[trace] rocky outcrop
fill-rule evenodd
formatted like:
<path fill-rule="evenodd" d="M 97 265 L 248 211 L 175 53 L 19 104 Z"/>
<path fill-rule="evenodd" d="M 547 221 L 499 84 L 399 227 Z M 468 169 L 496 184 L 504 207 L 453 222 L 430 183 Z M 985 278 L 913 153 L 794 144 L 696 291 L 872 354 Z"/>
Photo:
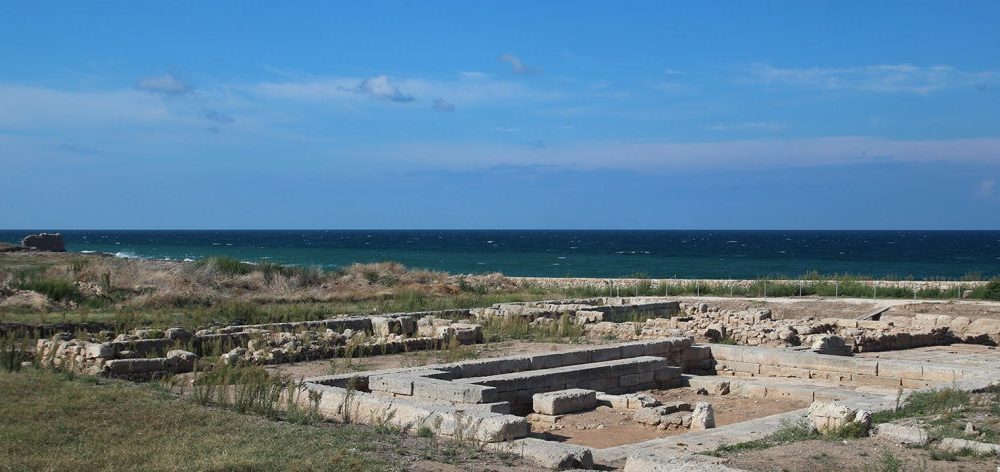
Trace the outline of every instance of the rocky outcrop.
<path fill-rule="evenodd" d="M 66 252 L 65 243 L 60 233 L 42 233 L 25 236 L 22 241 L 22 246 L 37 250 L 53 252 Z"/>

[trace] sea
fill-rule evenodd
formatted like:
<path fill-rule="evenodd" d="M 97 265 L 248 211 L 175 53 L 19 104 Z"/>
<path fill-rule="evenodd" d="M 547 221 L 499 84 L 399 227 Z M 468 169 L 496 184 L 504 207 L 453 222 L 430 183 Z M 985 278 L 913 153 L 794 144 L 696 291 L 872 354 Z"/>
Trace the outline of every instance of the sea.
<path fill-rule="evenodd" d="M 333 269 L 359 262 L 397 261 L 407 266 L 465 274 L 499 272 L 515 276 L 572 277 L 731 278 L 794 277 L 811 272 L 884 278 L 949 279 L 1000 276 L 1000 231 L 803 231 L 673 230 L 79 230 L 62 230 L 69 252 L 112 254 L 117 257 L 193 261 L 213 255 L 225 255 L 249 262 L 266 261 Z M 43 230 L 0 230 L 0 241 L 18 243 L 23 236 Z"/>

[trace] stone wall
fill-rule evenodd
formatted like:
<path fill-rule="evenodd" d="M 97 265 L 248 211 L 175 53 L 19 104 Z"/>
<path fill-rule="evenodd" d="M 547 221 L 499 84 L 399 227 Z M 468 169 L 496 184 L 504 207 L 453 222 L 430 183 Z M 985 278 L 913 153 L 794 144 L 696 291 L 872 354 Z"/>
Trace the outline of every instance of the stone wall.
<path fill-rule="evenodd" d="M 746 377 L 777 377 L 826 380 L 855 385 L 897 388 L 922 388 L 939 384 L 949 384 L 977 374 L 977 369 L 902 360 L 859 358 L 818 354 L 805 351 L 771 349 L 747 346 L 717 345 L 708 345 L 694 347 L 689 361 L 685 370 L 696 373 L 714 373 L 725 376 Z"/>

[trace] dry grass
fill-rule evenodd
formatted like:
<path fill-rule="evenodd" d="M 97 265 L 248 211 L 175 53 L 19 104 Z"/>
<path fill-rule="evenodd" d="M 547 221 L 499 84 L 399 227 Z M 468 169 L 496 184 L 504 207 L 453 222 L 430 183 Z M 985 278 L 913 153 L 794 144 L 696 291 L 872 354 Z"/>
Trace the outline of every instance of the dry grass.
<path fill-rule="evenodd" d="M 412 470 L 415 463 L 422 461 L 421 470 L 441 470 L 446 462 L 458 470 L 504 469 L 527 470 L 517 459 L 454 442 L 408 436 L 390 428 L 316 422 L 298 424 L 197 405 L 194 401 L 176 397 L 153 385 L 140 385 L 72 376 L 44 370 L 26 369 L 18 373 L 0 373 L 0 449 L 0 470 L 48 471 L 65 470 L 244 471 L 299 470 L 351 471 L 356 470 Z"/>
<path fill-rule="evenodd" d="M 91 321 L 108 323 L 120 329 L 143 326 L 162 327 L 179 324 L 190 327 L 229 322 L 260 323 L 323 318 L 339 314 L 430 310 L 485 306 L 499 302 L 561 297 L 568 293 L 563 290 L 543 290 L 519 285 L 498 274 L 458 277 L 439 272 L 410 269 L 397 263 L 356 264 L 338 271 L 323 271 L 315 268 L 286 266 L 265 262 L 250 264 L 227 258 L 208 258 L 194 263 L 125 259 L 94 255 L 27 253 L 0 254 L 0 321 L 34 324 Z"/>

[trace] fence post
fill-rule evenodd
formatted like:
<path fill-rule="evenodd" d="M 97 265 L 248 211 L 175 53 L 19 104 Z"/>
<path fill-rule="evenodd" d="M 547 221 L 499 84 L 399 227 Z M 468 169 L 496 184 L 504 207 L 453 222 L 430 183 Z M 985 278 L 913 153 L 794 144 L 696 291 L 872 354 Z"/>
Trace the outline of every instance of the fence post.
<path fill-rule="evenodd" d="M 877 281 L 873 280 L 873 301 L 877 299 Z"/>

